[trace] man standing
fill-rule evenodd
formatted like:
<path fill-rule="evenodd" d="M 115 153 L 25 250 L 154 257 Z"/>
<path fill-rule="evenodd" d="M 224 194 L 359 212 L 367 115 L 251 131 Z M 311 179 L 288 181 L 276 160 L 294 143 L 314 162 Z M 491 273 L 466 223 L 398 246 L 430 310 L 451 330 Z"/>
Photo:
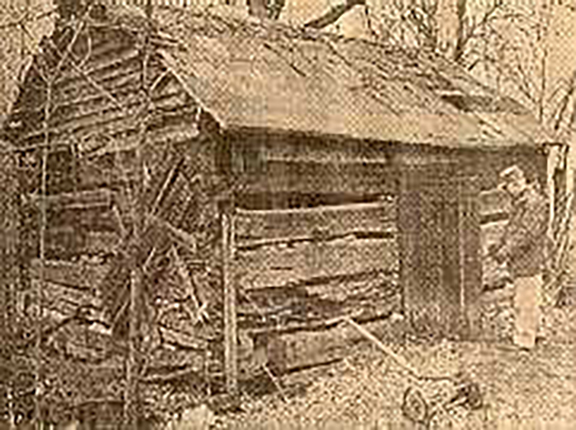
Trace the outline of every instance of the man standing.
<path fill-rule="evenodd" d="M 543 275 L 545 266 L 548 236 L 548 205 L 546 199 L 540 192 L 536 184 L 528 184 L 522 170 L 517 166 L 512 166 L 504 170 L 500 175 L 502 188 L 512 200 L 512 211 L 504 233 L 499 242 L 490 247 L 489 252 L 499 263 L 506 262 L 513 278 L 515 291 L 514 300 L 515 322 L 513 341 L 519 348 L 530 349 L 534 347 L 541 316 L 540 308 L 542 295 Z"/>

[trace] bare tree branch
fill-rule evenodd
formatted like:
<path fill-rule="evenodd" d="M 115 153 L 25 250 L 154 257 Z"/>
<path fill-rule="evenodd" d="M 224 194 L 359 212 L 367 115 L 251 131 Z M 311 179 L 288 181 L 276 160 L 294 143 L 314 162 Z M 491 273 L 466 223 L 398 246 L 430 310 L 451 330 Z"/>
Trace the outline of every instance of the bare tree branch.
<path fill-rule="evenodd" d="M 321 29 L 326 27 L 332 24 L 338 20 L 342 16 L 350 10 L 357 5 L 364 5 L 366 0 L 346 0 L 346 2 L 331 8 L 327 13 L 315 19 L 304 24 L 304 27 L 316 29 Z"/>

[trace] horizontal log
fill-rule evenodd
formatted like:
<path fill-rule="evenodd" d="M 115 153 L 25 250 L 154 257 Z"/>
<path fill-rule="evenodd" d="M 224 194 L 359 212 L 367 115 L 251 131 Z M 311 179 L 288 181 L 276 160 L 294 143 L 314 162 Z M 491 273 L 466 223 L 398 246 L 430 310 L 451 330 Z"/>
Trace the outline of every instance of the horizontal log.
<path fill-rule="evenodd" d="M 78 308 L 78 304 L 74 302 L 67 300 L 63 300 L 51 298 L 42 301 L 42 308 L 51 314 L 43 314 L 46 316 L 52 314 L 52 316 L 61 315 L 66 318 L 73 316 L 76 312 Z"/>
<path fill-rule="evenodd" d="M 66 106 L 67 103 L 84 99 L 88 97 L 97 96 L 104 96 L 109 99 L 108 95 L 103 93 L 102 89 L 111 94 L 120 102 L 122 102 L 122 98 L 130 95 L 125 92 L 134 85 L 134 79 L 138 77 L 138 74 L 141 67 L 138 61 L 134 61 L 120 65 L 117 70 L 111 70 L 107 76 L 100 77 L 95 81 L 81 74 L 77 76 L 75 83 L 66 87 L 61 88 L 56 91 L 54 102 L 54 106 Z"/>
<path fill-rule="evenodd" d="M 67 98 L 71 100 L 102 93 L 100 88 L 103 88 L 114 95 L 120 84 L 127 76 L 131 76 L 138 72 L 141 67 L 141 62 L 137 56 L 127 61 L 121 61 L 117 62 L 117 69 L 109 68 L 99 74 L 99 76 L 86 76 L 78 73 L 76 79 L 67 85 L 60 88 L 55 92 L 54 105 L 56 106 L 62 103 L 66 103 Z"/>
<path fill-rule="evenodd" d="M 110 98 L 111 94 L 119 105 L 125 105 L 131 96 L 138 92 L 140 84 L 138 80 L 138 72 L 136 71 L 118 78 L 114 86 L 106 90 L 110 94 L 106 94 L 96 89 L 86 95 L 81 93 L 78 95 L 71 95 L 59 104 L 55 104 L 56 108 L 54 113 L 51 116 L 52 124 L 59 124 L 69 120 L 75 116 L 96 109 L 103 110 L 114 102 Z"/>
<path fill-rule="evenodd" d="M 141 143 L 141 139 L 138 133 L 139 131 L 133 121 L 125 120 L 120 114 L 116 120 L 104 125 L 99 129 L 98 134 L 107 137 L 107 143 L 92 151 L 88 148 L 84 147 L 79 148 L 81 152 L 86 153 L 90 151 L 89 155 L 91 159 L 111 153 L 132 151 Z M 165 125 L 149 129 L 147 136 L 150 146 L 157 145 L 185 145 L 200 135 L 192 120 L 188 121 L 183 119 L 180 123 Z M 57 136 L 52 136 L 51 141 L 51 145 L 55 147 L 59 146 L 68 147 L 70 142 L 68 134 L 62 134 Z M 95 184 L 89 181 L 89 185 L 77 184 L 79 189 L 86 188 L 99 188 L 111 182 L 107 181 Z M 188 104 L 178 109 L 185 114 L 190 107 Z M 81 173 L 82 167 L 80 164 L 79 169 L 79 173 Z"/>
<path fill-rule="evenodd" d="M 246 307 L 258 303 L 259 307 L 263 303 L 270 303 L 270 307 L 282 306 L 282 301 L 314 299 L 336 303 L 354 303 L 373 293 L 383 293 L 387 296 L 390 292 L 395 293 L 398 289 L 398 271 L 387 271 L 375 270 L 371 272 L 364 272 L 350 275 L 332 276 L 321 278 L 317 278 L 312 282 L 297 284 L 286 290 L 277 288 L 240 290 L 247 300 Z M 240 304 L 244 306 L 243 299 Z"/>
<path fill-rule="evenodd" d="M 300 243 L 311 242 L 322 242 L 334 240 L 343 239 L 351 235 L 361 238 L 395 239 L 398 233 L 394 224 L 391 222 L 389 228 L 379 232 L 364 231 L 352 232 L 340 234 L 333 234 L 329 231 L 323 234 L 321 239 L 316 236 L 300 236 L 282 237 L 270 239 L 238 239 L 238 244 L 236 248 L 241 251 L 249 251 L 264 247 L 273 247 L 294 246 Z"/>
<path fill-rule="evenodd" d="M 100 62 L 93 62 L 89 63 L 89 68 L 85 69 L 85 73 L 98 81 L 108 78 L 116 72 L 125 68 L 129 65 L 135 67 L 141 64 L 141 53 L 132 47 L 130 49 L 121 51 L 114 56 L 109 56 L 104 60 Z M 63 73 L 58 89 L 67 89 L 75 86 L 82 77 L 74 70 L 68 70 Z"/>
<path fill-rule="evenodd" d="M 382 239 L 356 239 L 352 237 L 322 243 L 307 242 L 299 243 L 292 247 L 263 247 L 248 251 L 238 251 L 236 255 L 236 263 L 241 285 L 247 290 L 253 289 L 286 287 L 313 281 L 314 279 L 355 274 L 377 270 L 388 271 L 393 271 L 398 263 L 397 250 L 394 241 Z"/>
<path fill-rule="evenodd" d="M 162 127 L 163 128 L 149 130 L 147 134 L 147 141 L 150 142 L 150 146 L 160 146 L 169 144 L 174 145 L 190 144 L 199 137 L 198 129 L 191 123 L 183 122 L 177 125 Z M 99 149 L 91 154 L 92 157 L 96 157 L 119 152 L 127 152 L 132 151 L 141 144 L 141 139 L 134 128 L 126 124 L 120 124 L 115 127 L 109 127 L 108 131 L 113 142 Z M 89 181 L 81 186 L 91 187 L 92 182 Z"/>
<path fill-rule="evenodd" d="M 52 105 L 56 108 L 51 117 L 56 120 L 69 116 L 71 111 L 74 112 L 78 110 L 85 104 L 94 107 L 100 104 L 110 102 L 109 95 L 111 94 L 117 101 L 121 105 L 125 104 L 129 97 L 138 92 L 141 63 L 137 57 L 132 61 L 119 65 L 111 70 L 104 76 L 95 77 L 91 76 L 78 75 L 72 82 L 65 86 L 57 85 L 54 95 Z M 32 115 L 37 115 L 41 120 L 42 108 L 35 102 L 26 104 L 14 113 L 15 117 L 25 120 Z M 161 90 L 165 92 L 169 89 L 180 88 L 174 79 L 164 81 Z M 161 74 L 162 68 L 157 67 L 157 73 Z M 101 90 L 102 88 L 109 94 L 104 94 Z"/>
<path fill-rule="evenodd" d="M 371 343 L 355 329 L 342 323 L 343 317 L 334 320 L 332 325 L 326 329 L 309 331 L 300 331 L 282 334 L 278 334 L 268 346 L 268 358 L 270 366 L 280 371 L 291 371 L 340 360 L 350 356 L 351 351 L 355 348 L 364 348 Z M 362 327 L 384 340 L 394 342 L 400 339 L 406 328 L 403 320 L 384 318 L 368 322 L 359 321 Z"/>
<path fill-rule="evenodd" d="M 204 351 L 207 346 L 207 342 L 203 340 L 190 335 L 190 334 L 183 332 L 164 327 L 159 327 L 160 334 L 164 342 L 177 347 L 191 350 Z"/>
<path fill-rule="evenodd" d="M 110 190 L 106 188 L 101 189 L 91 190 L 80 190 L 76 192 L 71 192 L 49 195 L 43 198 L 37 194 L 30 194 L 26 196 L 25 203 L 28 202 L 38 204 L 42 201 L 46 202 L 49 209 L 57 210 L 61 210 L 69 208 L 77 208 L 97 206 L 109 206 L 113 199 L 114 193 Z"/>
<path fill-rule="evenodd" d="M 400 290 L 393 292 L 386 298 L 376 298 L 366 297 L 366 300 L 354 304 L 336 305 L 329 303 L 322 305 L 322 302 L 317 302 L 313 299 L 307 300 L 303 298 L 299 301 L 294 301 L 290 306 L 280 310 L 275 309 L 270 313 L 268 309 L 263 309 L 264 315 L 247 315 L 243 313 L 239 313 L 238 323 L 240 328 L 251 333 L 265 333 L 288 332 L 303 330 L 318 330 L 326 328 L 343 315 L 352 315 L 356 318 L 363 320 L 378 318 L 386 315 L 393 310 L 399 312 L 402 308 Z M 307 312 L 302 312 L 303 308 Z"/>
<path fill-rule="evenodd" d="M 386 233 L 394 231 L 395 217 L 395 203 L 391 201 L 382 202 L 339 205 L 310 208 L 263 210 L 247 210 L 238 208 L 236 212 L 236 232 L 238 246 L 256 246 L 288 241 L 292 240 L 297 241 L 314 237 L 319 233 L 331 236 L 337 236 L 350 233 L 361 232 L 379 232 Z M 481 193 L 479 201 L 480 212 L 484 224 L 508 218 L 509 207 L 506 197 L 498 189 Z"/>
<path fill-rule="evenodd" d="M 479 210 L 481 218 L 487 218 L 497 216 L 506 216 L 510 211 L 510 200 L 502 190 L 498 189 L 492 189 L 490 190 L 482 191 L 479 196 Z"/>
<path fill-rule="evenodd" d="M 64 240 L 66 235 L 73 234 L 77 234 L 82 235 L 88 232 L 92 231 L 113 232 L 117 230 L 116 220 L 114 219 L 110 206 L 97 206 L 93 207 L 69 208 L 49 212 L 48 223 L 47 240 L 59 242 L 59 234 Z M 79 236 L 78 238 L 72 238 L 76 243 L 81 243 L 84 238 Z"/>
<path fill-rule="evenodd" d="M 295 209 L 273 210 L 249 210 L 237 209 L 235 220 L 237 243 L 239 247 L 257 245 L 259 241 L 271 239 L 278 241 L 297 240 L 309 239 L 324 236 L 340 236 L 358 232 L 367 233 L 386 233 L 394 230 L 395 210 L 393 202 L 376 202 L 374 203 L 351 204 Z"/>
<path fill-rule="evenodd" d="M 80 343 L 70 342 L 65 343 L 66 354 L 73 356 L 76 360 L 80 360 L 84 362 L 99 362 L 106 358 L 106 351 L 92 348 L 91 346 Z"/>
<path fill-rule="evenodd" d="M 287 159 L 262 161 L 261 165 L 255 167 L 255 172 L 246 172 L 242 177 L 242 188 L 245 193 L 266 193 L 293 192 L 319 194 L 344 193 L 361 195 L 374 194 L 394 194 L 397 190 L 397 177 L 395 168 L 387 164 L 373 163 L 341 163 L 303 162 Z"/>
<path fill-rule="evenodd" d="M 141 382 L 153 384 L 154 383 L 161 383 L 163 384 L 172 381 L 181 380 L 191 376 L 196 376 L 202 378 L 204 377 L 204 366 L 200 359 L 197 364 L 182 369 L 167 373 L 144 376 L 139 377 Z"/>
<path fill-rule="evenodd" d="M 123 106 L 122 112 L 118 107 L 111 104 L 105 109 L 99 108 L 71 118 L 59 125 L 51 126 L 48 131 L 51 136 L 55 137 L 62 134 L 69 134 L 83 132 L 94 129 L 98 130 L 109 125 L 123 121 L 129 122 L 135 124 L 134 119 L 139 112 L 141 105 L 141 101 L 137 100 Z M 168 109 L 178 109 L 187 107 L 186 98 L 183 92 L 176 92 L 174 93 L 160 95 L 152 100 L 155 106 L 160 108 L 164 107 Z M 36 130 L 24 137 L 24 140 L 29 142 L 45 135 L 46 130 Z"/>
<path fill-rule="evenodd" d="M 306 292 L 309 297 L 336 304 L 337 303 L 346 306 L 354 306 L 355 303 L 365 301 L 368 297 L 372 300 L 388 299 L 392 295 L 396 294 L 399 290 L 398 283 L 398 273 L 394 271 L 373 271 L 351 276 L 335 276 L 328 278 L 321 279 L 317 282 L 311 284 L 307 284 L 302 287 Z"/>
<path fill-rule="evenodd" d="M 96 294 L 95 289 L 91 288 L 81 287 L 65 283 L 59 283 L 48 280 L 44 280 L 43 284 L 39 278 L 32 278 L 32 285 L 40 287 L 46 298 L 53 299 L 63 299 L 68 301 L 77 305 L 86 304 L 96 304 Z"/>
<path fill-rule="evenodd" d="M 30 269 L 30 274 L 33 278 L 40 279 L 42 269 L 44 273 L 44 279 L 49 282 L 53 282 L 58 284 L 80 288 L 85 288 L 89 289 L 96 288 L 107 272 L 108 268 L 108 264 L 92 264 L 84 262 L 78 263 L 50 260 L 46 260 L 44 266 L 40 260 L 36 259 L 31 262 Z"/>
<path fill-rule="evenodd" d="M 486 256 L 490 244 L 496 243 L 504 233 L 508 220 L 503 220 L 499 221 L 485 224 L 481 226 L 481 245 L 482 247 L 481 252 Z"/>
<path fill-rule="evenodd" d="M 57 87 L 55 103 L 59 104 L 64 100 L 62 96 L 67 95 L 71 97 L 76 97 L 93 93 L 98 93 L 103 88 L 107 91 L 114 94 L 126 77 L 136 74 L 141 71 L 142 65 L 142 59 L 137 53 L 131 52 L 126 52 L 112 58 L 103 64 L 94 65 L 89 71 L 85 70 L 81 71 L 76 68 L 69 75 L 72 79 L 65 84 Z M 164 69 L 157 63 L 149 63 L 148 67 L 151 79 L 154 80 Z"/>
<path fill-rule="evenodd" d="M 98 62 L 102 59 L 110 58 L 111 53 L 117 55 L 117 54 L 133 47 L 133 41 L 124 37 L 117 37 L 122 34 L 111 32 L 108 37 L 103 37 L 98 40 L 97 37 L 97 33 L 92 35 L 92 45 L 91 54 L 89 58 L 90 63 Z"/>
<path fill-rule="evenodd" d="M 99 104 L 111 102 L 109 97 L 98 90 L 91 84 L 84 82 L 85 91 L 79 91 L 79 83 L 75 86 L 70 88 L 71 91 L 66 92 L 62 89 L 56 92 L 53 102 L 54 110 L 51 116 L 57 118 L 65 112 L 76 109 L 81 106 L 90 104 L 94 106 Z M 134 70 L 127 70 L 117 74 L 112 81 L 108 83 L 106 88 L 121 104 L 125 97 L 132 94 L 137 90 L 140 83 L 138 79 L 141 73 L 136 67 Z M 44 110 L 44 105 L 24 105 L 13 113 L 14 118 L 24 118 L 32 114 L 42 114 Z"/>
<path fill-rule="evenodd" d="M 101 92 L 83 99 L 76 100 L 76 103 L 64 109 L 60 107 L 52 117 L 51 125 L 54 129 L 70 122 L 75 122 L 98 115 L 103 115 L 112 111 L 118 111 L 120 105 L 127 113 L 132 108 L 140 106 L 143 102 L 138 99 L 134 99 L 134 95 L 138 93 L 141 84 L 138 79 L 138 75 L 134 74 L 124 79 L 129 79 L 126 83 L 110 92 L 117 100 L 117 104 L 113 103 L 110 98 Z M 182 105 L 186 105 L 186 96 L 178 86 L 174 85 L 169 88 L 163 88 L 163 92 L 155 92 L 153 100 L 157 113 L 164 109 L 165 112 L 172 112 Z M 169 103 L 171 99 L 174 103 Z"/>
<path fill-rule="evenodd" d="M 82 254 L 94 255 L 97 254 L 110 254 L 117 251 L 121 238 L 117 232 L 95 231 L 91 231 L 86 233 L 82 249 Z"/>
<path fill-rule="evenodd" d="M 262 290 L 243 291 L 238 309 L 239 326 L 244 329 L 262 332 L 278 330 L 286 331 L 288 327 L 303 329 L 322 325 L 342 315 L 353 315 L 358 318 L 373 318 L 381 315 L 382 310 L 387 312 L 392 308 L 400 308 L 401 291 L 396 278 L 393 274 L 376 273 L 362 275 L 353 279 L 335 278 L 321 284 L 288 289 Z"/>

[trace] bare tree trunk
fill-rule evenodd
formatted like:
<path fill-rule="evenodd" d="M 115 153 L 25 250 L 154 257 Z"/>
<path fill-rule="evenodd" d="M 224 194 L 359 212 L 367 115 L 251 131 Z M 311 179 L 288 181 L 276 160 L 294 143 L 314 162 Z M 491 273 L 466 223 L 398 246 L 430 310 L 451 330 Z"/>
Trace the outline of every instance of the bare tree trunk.
<path fill-rule="evenodd" d="M 140 413 L 139 386 L 139 359 L 141 351 L 141 328 L 143 276 L 142 269 L 139 264 L 139 257 L 142 246 L 142 233 L 145 209 L 143 204 L 144 190 L 144 171 L 143 149 L 146 144 L 149 109 L 151 105 L 150 96 L 150 89 L 148 83 L 150 48 L 149 44 L 151 28 L 150 28 L 153 12 L 152 1 L 148 0 L 145 9 L 147 18 L 145 39 L 142 54 L 141 81 L 141 92 L 144 96 L 142 107 L 143 115 L 140 125 L 140 140 L 136 150 L 136 170 L 135 189 L 133 201 L 133 229 L 134 247 L 132 253 L 132 264 L 130 280 L 129 334 L 129 355 L 127 373 L 127 388 L 126 409 L 131 427 L 137 429 Z"/>
<path fill-rule="evenodd" d="M 220 217 L 221 215 L 222 253 L 222 277 L 224 297 L 224 338 L 226 386 L 229 395 L 235 396 L 238 391 L 238 358 L 237 345 L 238 341 L 237 332 L 237 326 L 236 289 L 233 265 L 234 251 L 234 202 L 230 201 L 226 201 L 221 206 Z"/>
<path fill-rule="evenodd" d="M 40 226 L 39 237 L 39 258 L 41 263 L 40 278 L 40 282 L 36 283 L 35 298 L 37 311 L 35 317 L 35 359 L 36 363 L 35 376 L 35 400 L 34 421 L 37 423 L 41 422 L 40 398 L 39 393 L 42 369 L 41 364 L 42 312 L 42 294 L 45 284 L 46 244 L 47 214 L 46 202 L 47 194 L 47 175 L 50 138 L 49 125 L 51 110 L 52 88 L 52 80 L 50 77 L 46 83 L 46 99 L 44 111 L 44 147 L 42 148 L 41 175 L 41 197 L 39 214 L 40 218 L 39 222 Z"/>

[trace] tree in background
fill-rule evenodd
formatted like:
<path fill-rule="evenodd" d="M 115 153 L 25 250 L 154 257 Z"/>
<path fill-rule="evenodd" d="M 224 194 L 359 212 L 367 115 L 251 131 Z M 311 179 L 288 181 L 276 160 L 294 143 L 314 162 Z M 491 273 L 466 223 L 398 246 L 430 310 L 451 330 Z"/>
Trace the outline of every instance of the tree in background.
<path fill-rule="evenodd" d="M 30 63 L 31 57 L 37 50 L 41 39 L 52 32 L 54 12 L 52 1 L 48 0 L 0 0 L 0 125 L 17 95 L 19 85 L 24 76 L 26 68 Z"/>
<path fill-rule="evenodd" d="M 436 51 L 461 64 L 481 81 L 494 88 L 504 95 L 511 96 L 524 103 L 551 132 L 566 138 L 575 126 L 576 56 L 576 38 L 573 30 L 576 26 L 576 11 L 574 7 L 545 0 L 538 2 L 503 0 L 392 0 L 376 4 L 379 0 L 368 1 L 373 13 L 379 39 L 386 43 Z"/>

